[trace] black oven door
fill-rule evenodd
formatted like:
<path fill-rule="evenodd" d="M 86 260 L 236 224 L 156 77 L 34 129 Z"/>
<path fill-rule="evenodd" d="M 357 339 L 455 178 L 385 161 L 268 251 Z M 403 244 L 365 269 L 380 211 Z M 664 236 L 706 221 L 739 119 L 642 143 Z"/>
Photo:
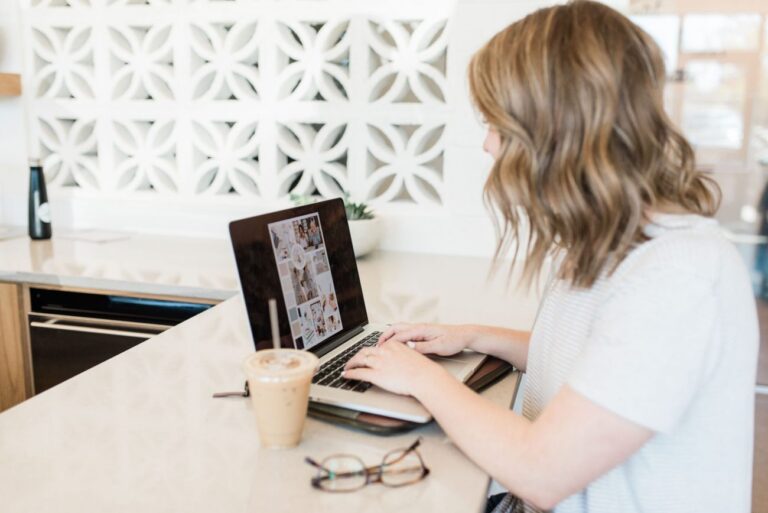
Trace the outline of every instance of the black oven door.
<path fill-rule="evenodd" d="M 31 314 L 29 318 L 30 335 L 35 394 L 39 393 L 60 383 L 139 344 L 165 330 L 168 326 L 142 325 L 135 323 L 122 323 L 115 325 L 101 321 L 94 323 L 78 320 L 55 318 Z"/>

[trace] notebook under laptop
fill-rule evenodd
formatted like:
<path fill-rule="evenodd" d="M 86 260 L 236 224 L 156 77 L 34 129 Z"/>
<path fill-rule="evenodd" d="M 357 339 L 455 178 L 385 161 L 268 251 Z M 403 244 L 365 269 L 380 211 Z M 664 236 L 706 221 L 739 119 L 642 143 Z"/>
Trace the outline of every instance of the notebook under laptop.
<path fill-rule="evenodd" d="M 277 298 L 281 342 L 283 346 L 311 351 L 320 358 L 320 368 L 313 380 L 310 396 L 314 401 L 416 422 L 428 422 L 432 417 L 423 406 L 413 398 L 390 393 L 367 383 L 347 380 L 339 376 L 345 363 L 363 346 L 375 344 L 386 325 L 369 324 L 343 201 L 335 199 L 230 222 L 230 232 L 244 299 L 256 350 L 272 347 L 267 299 Z M 457 378 L 465 382 L 483 361 L 483 355 L 467 351 L 450 358 L 434 358 Z"/>

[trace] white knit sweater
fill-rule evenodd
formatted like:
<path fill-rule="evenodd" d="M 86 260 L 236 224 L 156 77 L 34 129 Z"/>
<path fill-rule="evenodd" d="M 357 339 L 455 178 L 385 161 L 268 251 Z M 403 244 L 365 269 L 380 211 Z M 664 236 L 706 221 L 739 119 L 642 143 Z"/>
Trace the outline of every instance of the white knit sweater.
<path fill-rule="evenodd" d="M 601 407 L 657 432 L 652 439 L 628 460 L 556 506 L 556 513 L 750 513 L 753 436 L 754 392 L 758 345 L 758 333 L 755 305 L 748 275 L 740 256 L 721 233 L 716 221 L 698 216 L 658 215 L 645 230 L 651 239 L 633 250 L 612 276 L 603 277 L 590 289 L 574 289 L 559 280 L 551 284 L 541 305 L 530 344 L 523 414 L 535 420 L 565 383 Z"/>

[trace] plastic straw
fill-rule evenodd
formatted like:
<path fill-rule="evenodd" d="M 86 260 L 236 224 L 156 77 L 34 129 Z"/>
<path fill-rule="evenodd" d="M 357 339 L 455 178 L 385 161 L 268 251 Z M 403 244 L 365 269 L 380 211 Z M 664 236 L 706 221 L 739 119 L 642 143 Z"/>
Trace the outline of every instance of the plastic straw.
<path fill-rule="evenodd" d="M 268 303 L 271 329 L 272 340 L 274 349 L 281 349 L 279 330 L 277 311 L 277 304 L 275 299 L 269 299 Z"/>

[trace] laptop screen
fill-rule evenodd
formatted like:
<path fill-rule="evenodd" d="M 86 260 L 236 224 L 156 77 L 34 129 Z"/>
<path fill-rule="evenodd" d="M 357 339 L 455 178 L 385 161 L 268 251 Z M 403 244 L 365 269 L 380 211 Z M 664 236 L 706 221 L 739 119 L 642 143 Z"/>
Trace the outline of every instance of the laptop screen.
<path fill-rule="evenodd" d="M 368 322 L 344 207 L 342 200 L 330 200 L 236 221 L 230 224 L 230 231 L 244 298 L 257 351 L 272 346 L 267 301 L 273 297 L 278 301 L 281 344 L 285 347 L 318 351 Z"/>

